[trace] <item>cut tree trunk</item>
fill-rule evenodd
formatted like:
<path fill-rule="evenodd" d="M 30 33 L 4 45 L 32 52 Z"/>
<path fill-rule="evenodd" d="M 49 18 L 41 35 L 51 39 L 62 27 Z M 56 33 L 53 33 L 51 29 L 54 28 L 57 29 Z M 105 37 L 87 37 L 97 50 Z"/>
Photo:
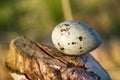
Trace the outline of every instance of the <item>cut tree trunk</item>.
<path fill-rule="evenodd" d="M 38 43 L 36 43 L 30 40 L 25 37 L 21 36 L 20 36 L 15 39 L 11 41 L 10 46 L 9 53 L 6 60 L 6 66 L 9 72 L 13 78 L 15 80 L 111 80 L 111 79 L 107 73 L 99 64 L 89 53 L 85 55 L 81 56 L 68 56 L 61 53 L 55 49 L 51 48 L 48 47 L 42 44 Z"/>

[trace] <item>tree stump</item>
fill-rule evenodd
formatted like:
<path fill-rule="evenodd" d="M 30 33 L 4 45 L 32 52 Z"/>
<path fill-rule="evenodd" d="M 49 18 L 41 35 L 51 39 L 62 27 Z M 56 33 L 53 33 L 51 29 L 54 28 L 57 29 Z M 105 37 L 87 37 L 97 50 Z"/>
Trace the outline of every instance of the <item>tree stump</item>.
<path fill-rule="evenodd" d="M 15 39 L 11 41 L 10 46 L 9 53 L 6 60 L 6 66 L 9 72 L 14 79 L 15 80 L 111 80 L 111 79 L 107 73 L 100 65 L 89 53 L 85 55 L 81 56 L 68 56 L 61 53 L 55 49 L 51 48 L 39 43 L 36 43 L 30 40 L 25 37 L 21 36 L 20 36 Z"/>

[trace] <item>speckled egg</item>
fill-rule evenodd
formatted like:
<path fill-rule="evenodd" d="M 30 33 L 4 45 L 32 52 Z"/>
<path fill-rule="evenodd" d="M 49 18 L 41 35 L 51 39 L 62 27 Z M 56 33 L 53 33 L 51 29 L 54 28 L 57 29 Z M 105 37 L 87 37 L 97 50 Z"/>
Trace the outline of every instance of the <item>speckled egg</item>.
<path fill-rule="evenodd" d="M 53 29 L 52 36 L 52 41 L 55 47 L 61 52 L 67 55 L 82 55 L 91 51 L 98 47 L 101 43 L 101 39 L 98 33 L 93 29 L 89 26 L 81 22 L 77 21 L 69 20 L 71 21 L 65 21 L 59 24 Z"/>

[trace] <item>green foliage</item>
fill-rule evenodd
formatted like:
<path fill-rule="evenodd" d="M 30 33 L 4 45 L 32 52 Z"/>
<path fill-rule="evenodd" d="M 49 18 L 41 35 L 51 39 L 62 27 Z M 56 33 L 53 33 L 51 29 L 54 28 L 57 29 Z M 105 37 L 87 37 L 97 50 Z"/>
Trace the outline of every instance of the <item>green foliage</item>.
<path fill-rule="evenodd" d="M 64 19 L 63 12 L 62 11 L 62 7 L 61 0 L 45 0 L 45 2 L 49 11 L 52 18 L 53 19 L 55 20 L 53 21 L 59 22 Z"/>
<path fill-rule="evenodd" d="M 62 7 L 61 0 L 36 0 L 32 1 L 26 0 L 10 0 L 12 1 L 6 0 L 1 0 L 0 3 L 0 36 L 3 38 L 0 38 L 1 42 L 3 40 L 4 42 L 4 38 L 7 39 L 6 41 L 10 40 L 7 37 L 9 36 L 7 35 L 12 36 L 13 34 L 14 33 L 19 35 L 20 34 L 26 35 L 31 37 L 34 36 L 34 38 L 37 38 L 41 36 L 44 36 L 50 33 L 53 27 L 60 22 L 62 22 L 64 19 Z M 107 36 L 111 37 L 111 35 L 114 36 L 119 36 L 120 34 L 120 24 L 119 22 L 120 20 L 118 16 L 119 16 L 119 7 L 120 7 L 117 0 L 113 1 L 105 0 L 106 1 L 94 0 L 83 0 L 85 1 L 77 0 L 70 0 L 72 10 L 74 19 L 82 21 L 92 26 L 101 34 L 106 37 Z M 14 37 L 17 35 L 13 36 Z M 112 31 L 112 35 L 111 33 Z"/>

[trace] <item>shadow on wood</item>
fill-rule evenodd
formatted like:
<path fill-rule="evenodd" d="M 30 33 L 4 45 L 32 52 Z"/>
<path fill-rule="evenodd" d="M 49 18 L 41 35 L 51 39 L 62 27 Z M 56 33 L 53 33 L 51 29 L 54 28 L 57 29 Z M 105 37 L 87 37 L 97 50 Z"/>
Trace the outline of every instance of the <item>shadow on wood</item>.
<path fill-rule="evenodd" d="M 30 40 L 25 37 L 21 36 L 18 37 L 12 41 L 11 40 L 10 46 L 9 53 L 6 60 L 6 66 L 9 72 L 15 80 L 111 80 L 108 74 L 107 73 L 99 64 L 89 53 L 85 55 L 81 56 L 69 56 L 61 54 L 60 52 L 55 49 L 50 48 L 41 44 L 36 43 Z"/>

